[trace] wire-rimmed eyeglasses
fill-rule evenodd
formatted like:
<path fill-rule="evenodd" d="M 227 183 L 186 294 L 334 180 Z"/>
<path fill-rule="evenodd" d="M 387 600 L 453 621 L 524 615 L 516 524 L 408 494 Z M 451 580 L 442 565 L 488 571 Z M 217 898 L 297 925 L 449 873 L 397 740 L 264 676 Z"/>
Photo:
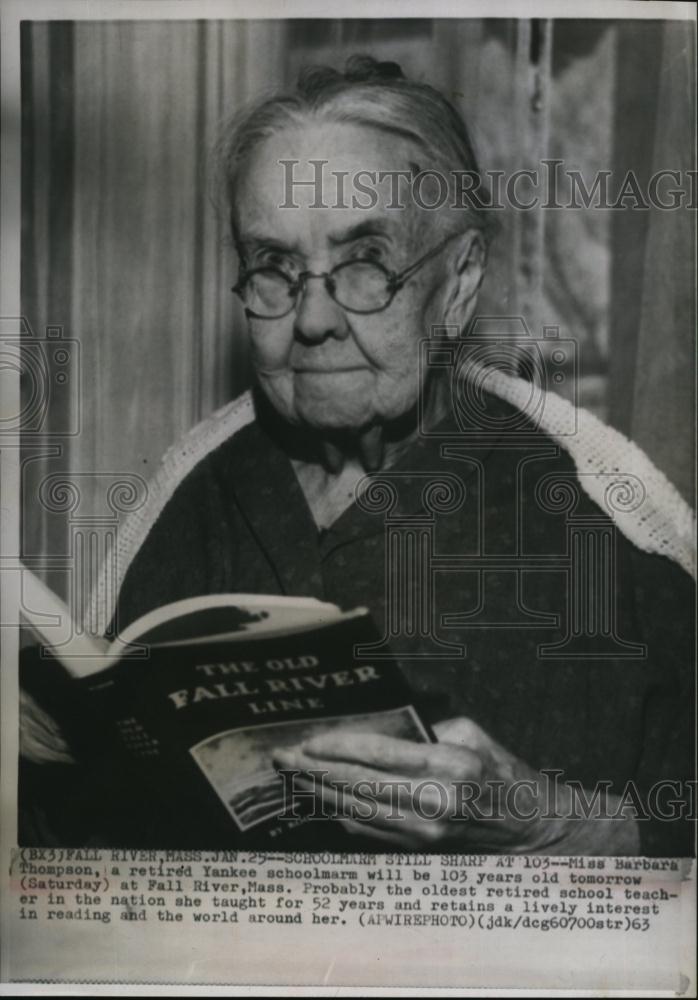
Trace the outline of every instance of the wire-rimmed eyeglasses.
<path fill-rule="evenodd" d="M 448 242 L 461 233 L 453 233 L 401 272 L 393 272 L 379 262 L 366 260 L 351 260 L 340 263 L 330 271 L 317 273 L 305 270 L 293 278 L 277 267 L 267 266 L 241 270 L 238 282 L 232 289 L 242 300 L 247 316 L 259 319 L 279 319 L 290 313 L 295 308 L 309 278 L 322 279 L 327 292 L 340 307 L 351 313 L 366 315 L 383 311 L 389 307 L 398 291 L 425 263 L 441 251 Z"/>

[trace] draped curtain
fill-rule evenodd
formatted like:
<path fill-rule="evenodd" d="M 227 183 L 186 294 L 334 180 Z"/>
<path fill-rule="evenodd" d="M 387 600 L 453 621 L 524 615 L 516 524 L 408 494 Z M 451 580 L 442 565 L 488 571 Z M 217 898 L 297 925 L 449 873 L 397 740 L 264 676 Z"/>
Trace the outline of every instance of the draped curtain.
<path fill-rule="evenodd" d="M 685 204 L 672 210 L 651 206 L 637 225 L 644 227 L 633 253 L 626 257 L 627 243 L 619 246 L 615 266 L 621 301 L 631 294 L 637 299 L 631 313 L 616 311 L 619 343 L 609 391 L 614 402 L 613 413 L 616 423 L 654 459 L 691 504 L 695 506 L 695 480 L 696 220 L 694 191 L 692 209 Z M 646 102 L 635 119 L 635 129 L 647 137 L 639 161 L 643 174 L 655 175 L 662 170 L 678 171 L 684 179 L 696 168 L 693 124 L 695 120 L 695 34 L 691 22 L 666 23 L 654 48 L 650 72 L 655 85 L 655 105 Z M 636 78 L 625 82 L 636 87 L 643 69 L 638 64 Z M 663 202 L 672 204 L 667 191 L 672 185 L 663 185 Z"/>
<path fill-rule="evenodd" d="M 108 491 L 121 482 L 139 492 L 167 447 L 196 422 L 246 387 L 249 376 L 241 313 L 233 300 L 234 264 L 224 213 L 214 200 L 209 181 L 209 154 L 220 120 L 263 91 L 277 87 L 285 80 L 286 25 L 277 21 L 121 22 L 25 22 L 22 35 L 23 163 L 22 310 L 35 335 L 52 334 L 78 343 L 71 351 L 69 391 L 51 393 L 44 437 L 25 438 L 22 485 L 24 497 L 23 550 L 25 557 L 72 555 L 70 524 L 109 516 Z M 68 575 L 57 570 L 50 582 L 67 597 Z M 76 502 L 65 500 L 64 481 Z M 48 352 L 48 364 L 54 366 L 54 348 Z"/>
<path fill-rule="evenodd" d="M 24 315 L 37 336 L 47 330 L 75 342 L 68 389 L 50 395 L 45 431 L 24 442 L 24 555 L 56 555 L 70 551 L 70 520 L 102 517 L 107 485 L 124 473 L 146 483 L 162 452 L 188 428 L 246 387 L 249 376 L 243 320 L 230 292 L 236 270 L 225 221 L 207 189 L 207 154 L 220 119 L 263 91 L 292 82 L 300 66 L 311 61 L 339 66 L 357 50 L 400 62 L 409 75 L 440 86 L 469 121 L 483 168 L 511 173 L 554 155 L 587 172 L 613 165 L 688 167 L 692 48 L 688 26 L 672 25 L 661 34 L 654 25 L 529 20 L 317 20 L 309 21 L 25 22 L 22 29 L 23 157 L 22 301 Z M 691 213 L 503 212 L 481 303 L 484 312 L 523 316 L 536 337 L 551 323 L 580 344 L 584 361 L 577 375 L 582 400 L 632 435 L 684 490 L 688 490 L 692 384 Z M 79 504 L 36 503 L 43 483 L 62 474 L 79 486 Z"/>

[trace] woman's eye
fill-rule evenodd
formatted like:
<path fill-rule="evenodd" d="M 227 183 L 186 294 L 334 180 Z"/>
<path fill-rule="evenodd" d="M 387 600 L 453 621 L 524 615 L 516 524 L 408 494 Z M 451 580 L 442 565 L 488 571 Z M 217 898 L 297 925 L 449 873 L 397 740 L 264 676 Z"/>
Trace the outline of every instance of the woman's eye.
<path fill-rule="evenodd" d="M 384 247 L 379 244 L 365 244 L 355 249 L 351 256 L 351 260 L 362 260 L 376 262 L 384 262 L 386 256 Z"/>
<path fill-rule="evenodd" d="M 259 254 L 255 262 L 255 267 L 272 267 L 282 271 L 287 274 L 292 275 L 295 270 L 294 262 L 284 253 L 277 251 L 267 251 Z"/>

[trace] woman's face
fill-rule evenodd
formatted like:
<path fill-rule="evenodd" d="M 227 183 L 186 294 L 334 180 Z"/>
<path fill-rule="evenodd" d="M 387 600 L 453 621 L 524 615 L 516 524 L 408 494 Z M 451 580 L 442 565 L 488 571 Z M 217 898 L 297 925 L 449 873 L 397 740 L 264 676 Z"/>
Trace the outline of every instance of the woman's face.
<path fill-rule="evenodd" d="M 360 259 L 377 261 L 398 273 L 444 239 L 434 212 L 424 211 L 403 195 L 403 208 L 390 208 L 390 184 L 377 184 L 378 201 L 374 208 L 351 207 L 352 179 L 359 171 L 407 171 L 416 154 L 408 140 L 364 126 L 342 123 L 291 127 L 262 143 L 248 164 L 236 201 L 235 235 L 247 267 L 276 266 L 292 275 L 302 271 L 325 272 L 346 260 Z M 259 383 L 275 408 L 288 420 L 322 430 L 357 430 L 397 418 L 415 406 L 425 377 L 420 371 L 420 341 L 430 335 L 431 325 L 443 322 L 449 246 L 410 278 L 386 310 L 364 316 L 346 311 L 332 299 L 321 280 L 308 279 L 293 311 L 280 319 L 249 319 L 253 363 Z M 303 180 L 316 176 L 311 160 L 326 160 L 320 204 L 328 207 L 312 207 L 317 195 L 313 186 L 296 185 L 289 200 L 282 160 L 296 160 L 292 178 Z M 297 207 L 279 207 L 291 199 Z"/>

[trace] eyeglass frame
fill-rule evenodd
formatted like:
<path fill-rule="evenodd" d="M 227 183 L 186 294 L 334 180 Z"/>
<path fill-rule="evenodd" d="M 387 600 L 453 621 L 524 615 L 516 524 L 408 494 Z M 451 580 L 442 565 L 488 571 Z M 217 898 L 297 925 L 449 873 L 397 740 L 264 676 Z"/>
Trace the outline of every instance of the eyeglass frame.
<path fill-rule="evenodd" d="M 290 314 L 297 306 L 300 295 L 303 291 L 308 278 L 323 278 L 325 289 L 335 303 L 347 312 L 358 315 L 372 315 L 385 311 L 392 303 L 396 295 L 408 280 L 429 260 L 435 256 L 453 239 L 464 233 L 458 232 L 450 235 L 401 272 L 391 271 L 378 261 L 369 261 L 352 260 L 341 262 L 329 271 L 321 272 L 301 271 L 294 282 L 278 268 L 271 266 L 254 268 L 247 270 L 242 266 L 237 283 L 231 288 L 232 292 L 238 295 L 244 305 L 243 290 L 250 277 L 257 273 L 272 271 L 279 275 L 287 282 L 292 303 L 286 312 L 273 316 L 262 316 L 245 306 L 245 317 L 263 320 L 281 319 Z M 383 272 L 387 279 L 387 288 L 389 298 L 385 305 L 369 310 L 358 310 L 345 306 L 336 300 L 331 283 L 332 277 L 336 272 L 358 263 L 367 263 Z"/>

